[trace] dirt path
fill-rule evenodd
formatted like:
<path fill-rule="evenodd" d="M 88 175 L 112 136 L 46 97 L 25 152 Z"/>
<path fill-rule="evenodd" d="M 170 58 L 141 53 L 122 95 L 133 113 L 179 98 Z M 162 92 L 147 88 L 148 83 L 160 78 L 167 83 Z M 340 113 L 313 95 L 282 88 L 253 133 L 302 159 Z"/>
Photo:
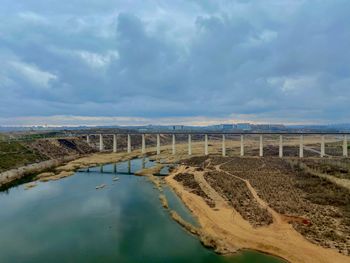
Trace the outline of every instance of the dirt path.
<path fill-rule="evenodd" d="M 244 182 L 253 196 L 254 198 L 261 207 L 267 209 L 268 211 L 271 215 L 273 219 L 273 222 L 277 224 L 281 224 L 285 221 L 281 218 L 283 217 L 273 209 L 263 200 L 259 197 L 256 191 L 250 183 L 249 180 L 247 180 L 233 174 L 223 170 L 220 167 L 224 164 L 219 164 L 221 165 L 216 165 L 215 168 L 217 171 L 222 172 L 230 176 L 232 176 Z"/>
<path fill-rule="evenodd" d="M 319 154 L 320 155 L 321 154 L 320 150 L 312 149 L 314 148 L 304 146 L 304 150 L 307 151 L 308 151 Z M 325 154 L 324 155 L 324 156 L 328 157 L 331 155 Z"/>
<path fill-rule="evenodd" d="M 174 172 L 166 178 L 166 182 L 171 186 L 198 219 L 203 231 L 216 238 L 218 244 L 224 247 L 224 250 L 234 252 L 238 249 L 253 249 L 281 257 L 286 259 L 291 262 L 302 263 L 306 262 L 325 263 L 331 262 L 344 263 L 349 262 L 349 257 L 342 255 L 335 250 L 323 248 L 309 242 L 300 234 L 280 215 L 268 206 L 264 201 L 260 199 L 255 190 L 250 184 L 249 189 L 261 206 L 266 206 L 274 217 L 274 221 L 271 225 L 262 227 L 254 228 L 217 193 L 208 183 L 205 179 L 202 172 L 181 166 Z M 210 208 L 202 198 L 186 190 L 180 183 L 173 179 L 176 174 L 182 172 L 190 172 L 194 174 L 196 179 L 207 195 L 215 201 L 215 208 Z"/>
<path fill-rule="evenodd" d="M 196 172 L 192 171 L 194 175 L 195 180 L 196 180 L 202 189 L 209 197 L 211 199 L 215 202 L 216 208 L 227 207 L 225 208 L 229 207 L 227 203 L 222 196 L 215 191 L 204 178 L 203 172 Z"/>

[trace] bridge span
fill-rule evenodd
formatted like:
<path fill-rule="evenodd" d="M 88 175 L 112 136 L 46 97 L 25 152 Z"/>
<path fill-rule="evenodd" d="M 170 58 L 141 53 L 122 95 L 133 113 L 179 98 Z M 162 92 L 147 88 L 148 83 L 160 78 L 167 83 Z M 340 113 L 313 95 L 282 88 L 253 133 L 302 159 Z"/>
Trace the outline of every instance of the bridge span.
<path fill-rule="evenodd" d="M 167 135 L 171 136 L 171 151 L 174 156 L 176 153 L 176 137 L 180 135 L 187 136 L 188 155 L 192 155 L 192 136 L 197 135 L 204 136 L 204 147 L 203 155 L 209 155 L 208 135 L 212 135 L 217 137 L 221 137 L 222 150 L 221 151 L 223 156 L 226 156 L 226 151 L 227 149 L 226 144 L 228 136 L 235 136 L 239 137 L 240 143 L 240 156 L 245 156 L 245 140 L 246 136 L 255 136 L 259 137 L 259 151 L 258 155 L 263 158 L 264 154 L 264 137 L 269 136 L 278 136 L 277 142 L 278 144 L 278 155 L 280 158 L 284 157 L 284 139 L 290 136 L 299 136 L 299 151 L 298 156 L 303 159 L 304 155 L 304 150 L 309 150 L 317 153 L 321 158 L 326 156 L 326 142 L 325 138 L 329 136 L 335 136 L 342 139 L 342 157 L 348 157 L 348 138 L 350 133 L 304 133 L 290 132 L 282 133 L 266 132 L 262 133 L 258 132 L 241 133 L 229 132 L 149 132 L 141 133 L 134 132 L 130 133 L 102 133 L 94 134 L 92 133 L 80 134 L 80 136 L 85 137 L 88 144 L 91 144 L 91 136 L 97 136 L 99 140 L 98 147 L 99 151 L 105 151 L 104 142 L 105 137 L 113 137 L 113 146 L 111 150 L 113 152 L 118 152 L 118 136 L 127 136 L 127 153 L 131 153 L 132 150 L 131 145 L 131 135 L 141 136 L 141 153 L 146 154 L 146 135 L 156 136 L 156 152 L 158 156 L 161 151 L 161 144 L 160 135 Z M 313 136 L 318 138 L 320 147 L 319 150 L 312 149 L 305 147 L 304 142 L 305 136 Z"/>

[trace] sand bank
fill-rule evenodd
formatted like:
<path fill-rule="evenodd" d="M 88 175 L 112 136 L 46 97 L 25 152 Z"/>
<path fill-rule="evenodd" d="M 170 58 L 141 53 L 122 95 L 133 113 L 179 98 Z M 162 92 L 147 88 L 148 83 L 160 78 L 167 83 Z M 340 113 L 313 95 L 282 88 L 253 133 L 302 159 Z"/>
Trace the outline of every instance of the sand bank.
<path fill-rule="evenodd" d="M 309 242 L 300 234 L 279 214 L 270 208 L 269 211 L 273 217 L 273 223 L 267 226 L 254 228 L 217 193 L 203 178 L 203 172 L 196 171 L 192 169 L 181 166 L 169 176 L 166 178 L 166 182 L 171 186 L 187 206 L 198 219 L 201 226 L 201 231 L 214 239 L 216 245 L 221 247 L 217 251 L 225 251 L 233 253 L 241 249 L 251 249 L 271 254 L 285 259 L 291 262 L 300 263 L 308 263 L 313 262 L 322 263 L 333 262 L 341 263 L 349 262 L 349 257 L 343 255 L 332 249 L 325 249 Z M 211 208 L 201 197 L 187 190 L 178 182 L 172 177 L 181 172 L 190 172 L 195 174 L 196 179 L 200 181 L 206 193 L 211 199 L 215 201 L 215 208 Z"/>

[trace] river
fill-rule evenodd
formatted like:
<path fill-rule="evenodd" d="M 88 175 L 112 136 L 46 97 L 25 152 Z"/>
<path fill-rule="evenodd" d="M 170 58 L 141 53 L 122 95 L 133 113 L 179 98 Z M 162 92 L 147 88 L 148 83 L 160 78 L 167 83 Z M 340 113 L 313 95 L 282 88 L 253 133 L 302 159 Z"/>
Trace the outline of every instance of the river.
<path fill-rule="evenodd" d="M 245 251 L 230 257 L 219 256 L 212 251 L 202 246 L 197 237 L 190 234 L 171 218 L 168 211 L 163 208 L 159 199 L 159 190 L 145 177 L 127 174 L 128 170 L 132 173 L 142 168 L 142 159 L 135 159 L 130 162 L 130 170 L 127 162 L 122 162 L 115 165 L 104 165 L 101 173 L 101 167 L 95 167 L 83 172 L 78 172 L 74 175 L 57 181 L 38 182 L 36 187 L 26 190 L 23 184 L 13 187 L 4 192 L 0 192 L 0 262 L 4 263 L 79 262 L 123 262 L 127 263 L 146 262 L 164 262 L 171 263 L 184 262 L 219 263 L 224 262 L 247 263 L 270 263 L 285 262 L 275 258 L 261 253 L 250 251 Z M 165 186 L 164 191 L 168 200 L 170 208 L 175 210 L 186 220 L 196 224 L 195 220 L 173 191 Z M 96 186 L 103 184 L 107 186 L 96 191 Z M 154 163 L 146 161 L 145 166 L 150 167 Z"/>

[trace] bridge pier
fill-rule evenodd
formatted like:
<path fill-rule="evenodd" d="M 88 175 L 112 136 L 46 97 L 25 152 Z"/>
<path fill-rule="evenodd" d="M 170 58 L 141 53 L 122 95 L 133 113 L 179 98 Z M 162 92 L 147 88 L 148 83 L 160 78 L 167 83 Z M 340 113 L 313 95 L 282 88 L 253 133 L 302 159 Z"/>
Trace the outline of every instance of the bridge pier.
<path fill-rule="evenodd" d="M 127 136 L 127 153 L 131 153 L 131 137 L 129 133 Z"/>
<path fill-rule="evenodd" d="M 240 151 L 240 156 L 244 156 L 244 135 L 242 135 L 240 136 L 241 140 Z"/>
<path fill-rule="evenodd" d="M 299 153 L 299 157 L 302 158 L 304 157 L 304 140 L 303 135 L 300 135 L 300 142 Z"/>
<path fill-rule="evenodd" d="M 142 134 L 142 142 L 141 153 L 144 154 L 145 154 L 146 150 L 146 145 L 145 134 Z"/>
<path fill-rule="evenodd" d="M 324 157 L 325 155 L 325 137 L 323 134 L 321 137 L 321 148 L 320 157 Z"/>
<path fill-rule="evenodd" d="M 343 140 L 343 155 L 344 157 L 348 157 L 348 148 L 347 135 L 344 135 Z"/>
<path fill-rule="evenodd" d="M 205 134 L 205 155 L 208 155 L 208 136 L 209 135 Z"/>
<path fill-rule="evenodd" d="M 280 135 L 279 148 L 279 157 L 282 158 L 283 156 L 283 137 L 284 136 Z"/>
<path fill-rule="evenodd" d="M 157 155 L 161 154 L 160 153 L 160 134 L 157 134 Z"/>
<path fill-rule="evenodd" d="M 103 136 L 101 133 L 99 136 L 99 150 L 101 153 L 104 149 L 103 140 Z"/>
<path fill-rule="evenodd" d="M 113 134 L 113 152 L 116 153 L 117 151 L 117 135 L 115 134 Z"/>
<path fill-rule="evenodd" d="M 172 134 L 172 154 L 175 155 L 176 153 L 176 141 L 175 134 Z"/>
<path fill-rule="evenodd" d="M 262 157 L 263 157 L 263 137 L 264 136 L 260 135 L 260 139 L 259 152 L 259 156 Z"/>
<path fill-rule="evenodd" d="M 222 137 L 222 156 L 225 157 L 226 155 L 226 151 L 225 138 L 225 134 L 223 134 Z"/>
<path fill-rule="evenodd" d="M 191 140 L 191 134 L 188 134 L 188 155 L 192 155 L 192 151 Z"/>

